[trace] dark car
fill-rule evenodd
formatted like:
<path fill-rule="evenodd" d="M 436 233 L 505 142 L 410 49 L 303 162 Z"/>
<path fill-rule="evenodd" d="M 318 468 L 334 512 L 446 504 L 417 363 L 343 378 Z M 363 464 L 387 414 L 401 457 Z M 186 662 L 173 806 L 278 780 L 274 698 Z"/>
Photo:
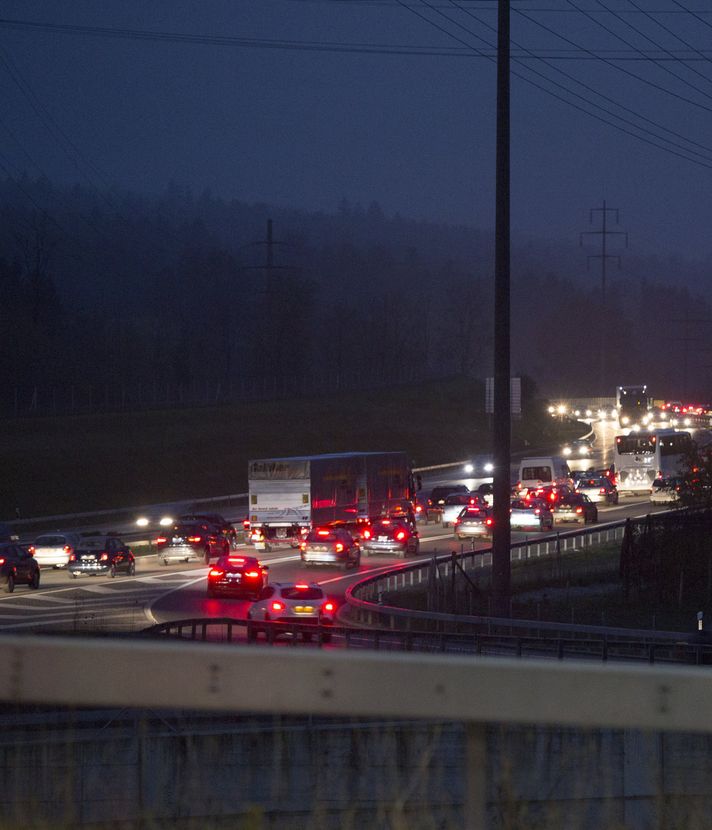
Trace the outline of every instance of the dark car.
<path fill-rule="evenodd" d="M 215 526 L 225 537 L 228 541 L 231 548 L 237 547 L 237 531 L 233 524 L 224 518 L 221 514 L 213 513 L 192 513 L 182 515 L 178 517 L 178 522 L 182 523 L 197 522 L 204 522 Z"/>
<path fill-rule="evenodd" d="M 70 555 L 67 569 L 70 577 L 75 579 L 82 575 L 94 576 L 101 575 L 114 577 L 120 572 L 130 576 L 135 575 L 135 558 L 129 547 L 119 538 L 115 536 L 96 536 L 98 537 L 81 538 L 79 544 Z"/>
<path fill-rule="evenodd" d="M 180 561 L 199 560 L 209 564 L 211 559 L 227 555 L 230 549 L 229 543 L 218 527 L 206 522 L 186 522 L 175 524 L 169 533 L 160 535 L 156 540 L 158 558 L 162 565 L 166 565 L 171 561 Z"/>
<path fill-rule="evenodd" d="M 0 583 L 6 593 L 13 593 L 16 584 L 25 584 L 35 591 L 40 583 L 40 569 L 38 564 L 27 550 L 18 544 L 5 543 L 0 545 Z"/>
<path fill-rule="evenodd" d="M 364 554 L 388 553 L 404 558 L 409 555 L 417 555 L 419 548 L 419 537 L 413 523 L 396 518 L 392 519 L 387 518 L 375 520 L 363 531 L 361 547 Z"/>
<path fill-rule="evenodd" d="M 208 572 L 207 592 L 210 597 L 219 595 L 251 598 L 257 600 L 268 581 L 268 566 L 264 565 L 255 557 L 231 554 L 219 558 L 217 562 Z"/>
<path fill-rule="evenodd" d="M 451 484 L 453 485 L 440 486 L 433 488 L 427 501 L 426 512 L 426 522 L 433 520 L 438 521 L 440 520 L 445 502 L 448 496 L 455 494 L 469 494 L 469 488 L 464 485 Z"/>
<path fill-rule="evenodd" d="M 341 565 L 346 569 L 350 567 L 359 567 L 361 551 L 359 544 L 348 531 L 338 528 L 323 527 L 315 529 L 308 533 L 300 545 L 302 563 L 306 566 L 314 564 L 328 564 Z"/>
<path fill-rule="evenodd" d="M 555 521 L 561 522 L 594 523 L 598 521 L 598 510 L 596 505 L 586 494 L 571 494 L 562 498 L 552 509 Z"/>

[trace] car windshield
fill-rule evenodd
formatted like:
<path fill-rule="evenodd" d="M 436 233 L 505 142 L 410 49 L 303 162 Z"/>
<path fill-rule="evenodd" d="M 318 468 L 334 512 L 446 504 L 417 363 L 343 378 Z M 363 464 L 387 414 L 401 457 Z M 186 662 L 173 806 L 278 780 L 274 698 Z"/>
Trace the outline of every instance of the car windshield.
<path fill-rule="evenodd" d="M 317 586 L 310 585 L 302 587 L 296 586 L 289 586 L 281 588 L 281 595 L 284 599 L 293 600 L 319 600 L 324 598 L 323 590 Z"/>
<path fill-rule="evenodd" d="M 63 546 L 66 542 L 65 537 L 56 535 L 45 535 L 37 538 L 34 542 L 35 546 L 53 546 L 51 547 Z"/>
<path fill-rule="evenodd" d="M 520 509 L 529 510 L 537 506 L 537 503 L 533 502 L 529 502 L 519 499 L 521 500 L 515 500 L 511 502 L 511 509 Z"/>

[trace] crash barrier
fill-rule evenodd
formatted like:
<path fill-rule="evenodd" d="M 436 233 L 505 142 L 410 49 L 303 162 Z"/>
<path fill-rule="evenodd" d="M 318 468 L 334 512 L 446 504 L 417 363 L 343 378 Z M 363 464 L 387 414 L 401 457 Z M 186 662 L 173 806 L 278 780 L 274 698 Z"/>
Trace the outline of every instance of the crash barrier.
<path fill-rule="evenodd" d="M 413 563 L 399 565 L 390 570 L 366 577 L 347 589 L 346 600 L 349 607 L 349 618 L 356 624 L 375 625 L 387 628 L 408 627 L 416 622 L 441 621 L 441 616 L 458 620 L 463 619 L 460 615 L 439 615 L 434 612 L 400 608 L 384 604 L 383 597 L 390 592 L 428 585 L 432 579 L 434 567 L 440 580 L 452 579 L 455 568 L 471 574 L 492 565 L 492 552 L 490 547 L 476 550 L 464 550 L 454 555 L 450 553 Z M 517 562 L 557 555 L 566 555 L 583 548 L 623 539 L 626 524 L 626 520 L 574 531 L 560 532 L 552 535 L 516 542 L 511 545 L 511 562 Z M 490 618 L 476 617 L 477 625 Z M 516 625 L 517 621 L 506 620 L 508 625 Z"/>
<path fill-rule="evenodd" d="M 324 625 L 275 621 L 250 621 L 232 618 L 192 618 L 169 621 L 152 626 L 139 633 L 143 637 L 231 644 L 247 641 L 271 645 L 287 643 L 293 646 L 306 641 L 321 647 L 328 645 L 339 648 L 430 653 L 493 655 L 523 658 L 530 657 L 559 659 L 572 658 L 603 661 L 627 660 L 647 663 L 712 665 L 712 643 L 702 635 L 619 628 L 505 620 L 492 618 L 437 614 L 438 621 L 450 624 L 439 631 L 412 628 L 404 629 L 357 628 L 350 626 Z"/>

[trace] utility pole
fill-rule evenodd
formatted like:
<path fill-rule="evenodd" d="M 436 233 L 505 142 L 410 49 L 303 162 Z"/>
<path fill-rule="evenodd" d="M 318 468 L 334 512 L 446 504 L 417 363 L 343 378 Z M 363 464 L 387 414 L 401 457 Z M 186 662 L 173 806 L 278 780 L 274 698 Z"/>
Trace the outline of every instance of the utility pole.
<path fill-rule="evenodd" d="M 624 236 L 626 249 L 628 245 L 628 233 L 619 231 L 612 231 L 608 229 L 608 213 L 614 214 L 616 225 L 619 221 L 619 210 L 607 207 L 605 199 L 601 208 L 594 208 L 590 210 L 589 222 L 593 223 L 594 214 L 601 213 L 601 226 L 599 230 L 584 232 L 580 233 L 580 246 L 584 246 L 584 237 L 589 236 L 600 236 L 601 248 L 601 253 L 587 256 L 587 267 L 592 259 L 599 259 L 601 263 L 601 294 L 602 336 L 600 340 L 600 390 L 602 395 L 606 393 L 607 383 L 607 362 L 606 355 L 607 329 L 607 263 L 609 259 L 616 259 L 619 269 L 621 264 L 621 256 L 608 253 L 608 236 Z"/>
<path fill-rule="evenodd" d="M 495 616 L 508 617 L 511 611 L 510 453 L 511 449 L 510 373 L 510 92 L 510 0 L 499 0 L 498 5 L 496 142 L 496 214 L 495 239 L 494 338 L 493 454 L 494 458 L 493 487 L 492 588 L 493 612 Z"/>

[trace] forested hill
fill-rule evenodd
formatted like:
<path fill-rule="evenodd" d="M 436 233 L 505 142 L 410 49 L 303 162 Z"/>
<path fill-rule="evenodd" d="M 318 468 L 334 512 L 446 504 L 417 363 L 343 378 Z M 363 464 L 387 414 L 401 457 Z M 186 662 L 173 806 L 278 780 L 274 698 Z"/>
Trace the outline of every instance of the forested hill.
<path fill-rule="evenodd" d="M 491 372 L 493 246 L 490 232 L 385 216 L 376 203 L 366 208 L 344 202 L 329 214 L 223 200 L 171 185 L 161 197 L 56 185 L 26 178 L 0 182 L 3 219 L 0 234 L 1 387 L 5 389 L 113 387 L 165 384 L 188 389 L 201 382 L 215 387 L 259 382 L 297 391 L 326 380 L 340 387 L 374 385 L 461 374 L 482 378 Z M 596 270 L 586 273 L 585 258 L 576 241 L 517 241 L 513 255 L 512 319 L 515 370 L 533 375 L 544 393 L 610 394 L 614 383 L 647 380 L 659 395 L 682 396 L 680 370 L 682 336 L 705 338 L 707 331 L 684 327 L 685 318 L 710 318 L 705 269 L 701 266 L 641 261 L 631 256 L 622 275 L 612 274 L 605 314 Z M 597 340 L 603 335 L 611 342 L 604 384 L 597 369 Z M 702 370 L 693 344 L 687 356 L 689 387 Z M 266 239 L 268 218 L 273 219 L 272 269 Z M 669 348 L 659 349 L 660 337 L 668 338 Z"/>

